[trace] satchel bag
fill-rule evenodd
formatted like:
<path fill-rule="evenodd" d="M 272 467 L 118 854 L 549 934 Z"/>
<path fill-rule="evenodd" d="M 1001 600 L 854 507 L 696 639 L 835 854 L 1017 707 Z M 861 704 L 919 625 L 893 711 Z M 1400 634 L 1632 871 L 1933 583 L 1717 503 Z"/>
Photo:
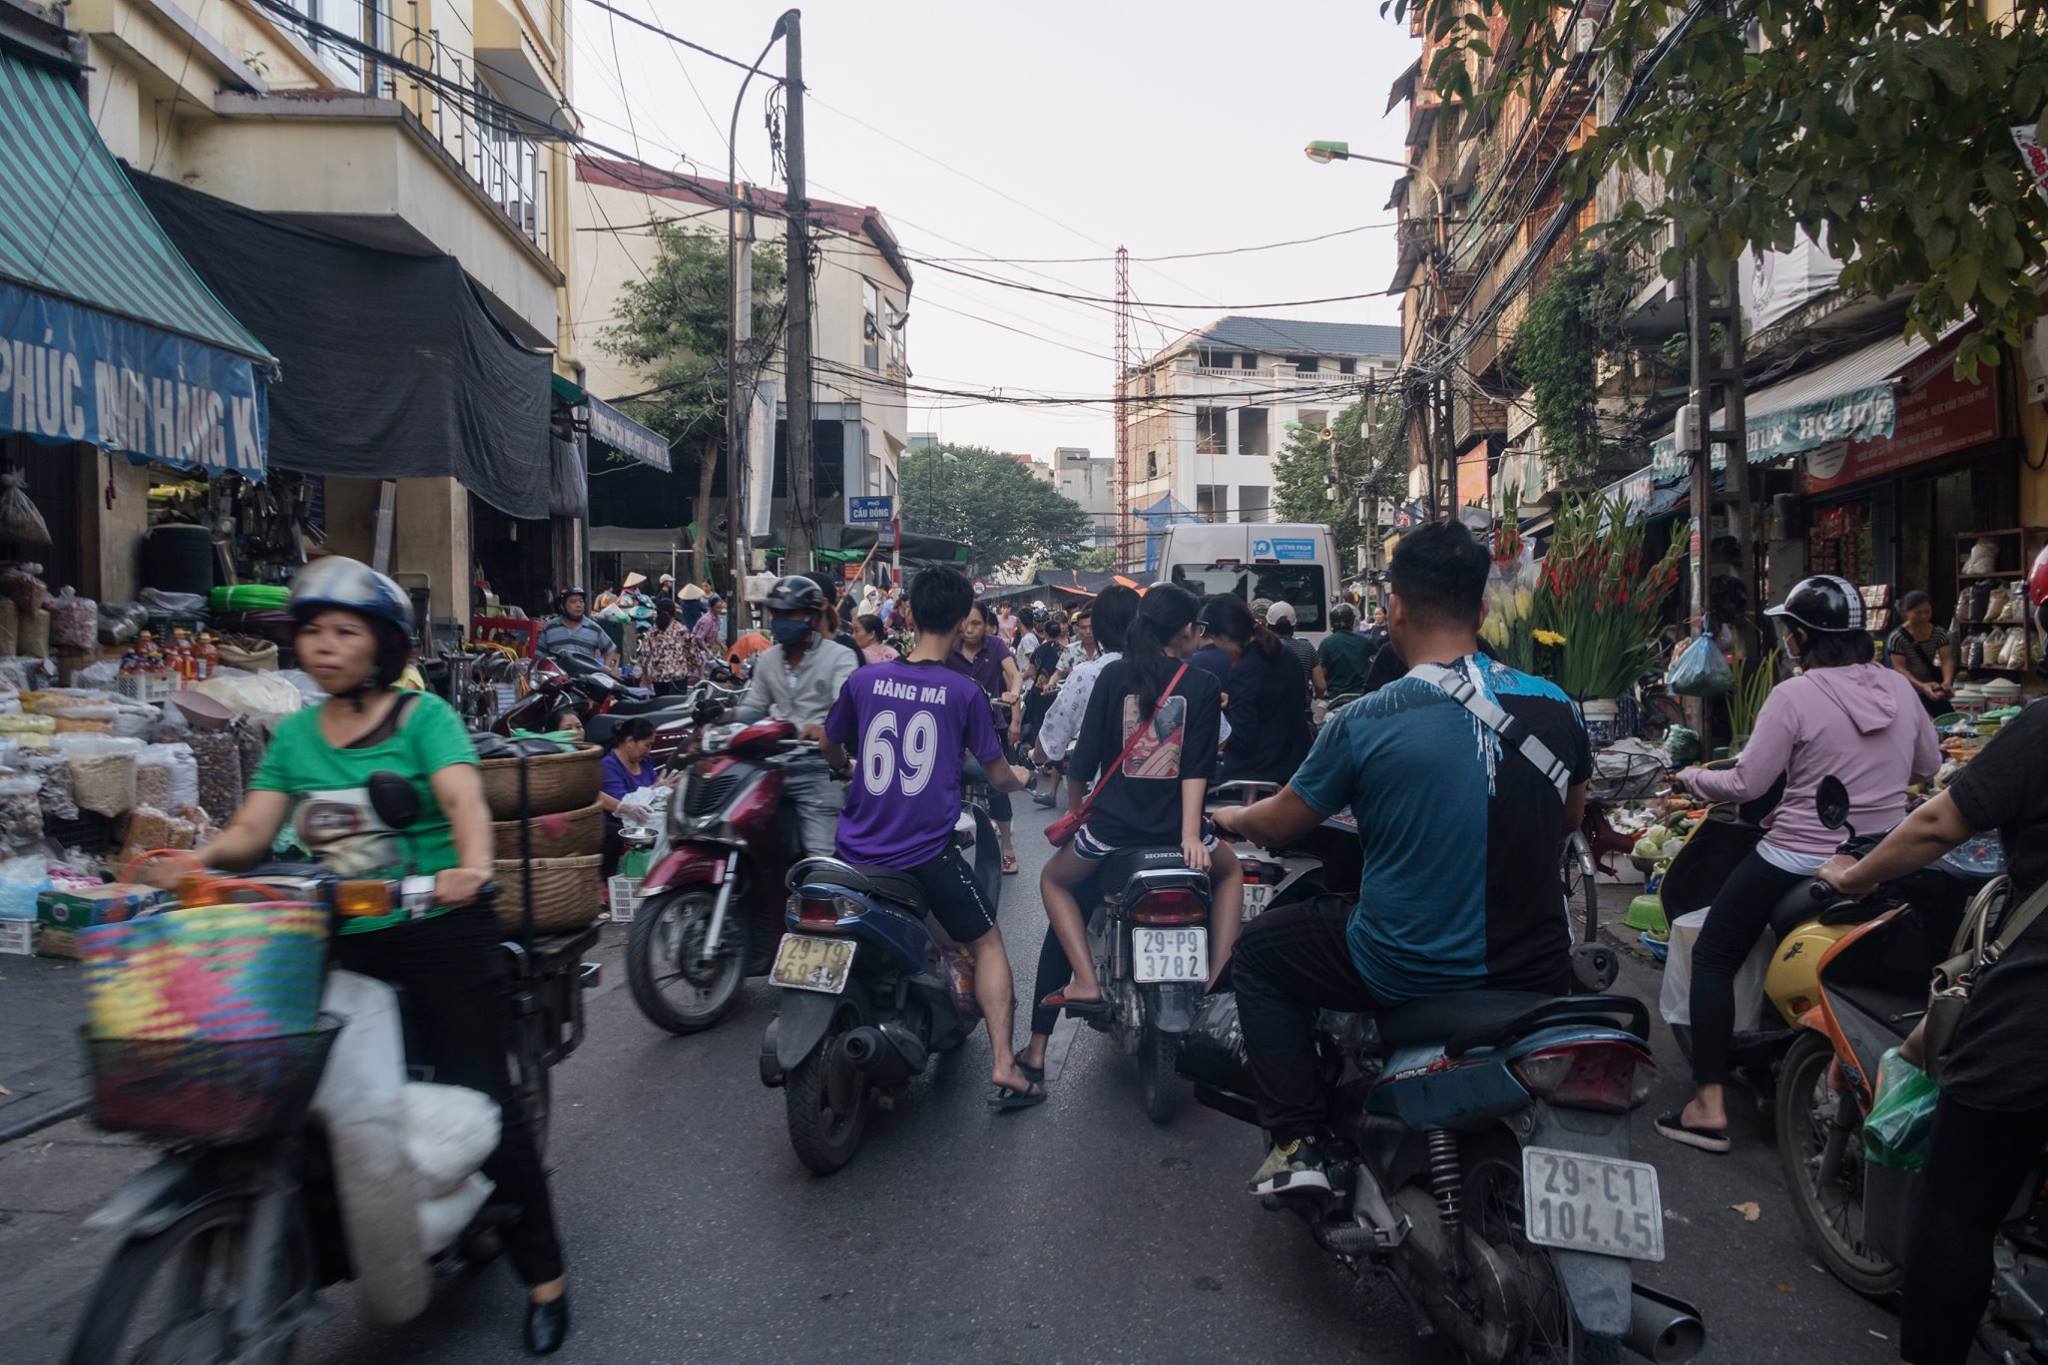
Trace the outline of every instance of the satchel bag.
<path fill-rule="evenodd" d="M 1981 890 L 1971 901 L 1951 950 L 1961 949 L 1934 969 L 1924 1029 L 1923 1048 L 1927 1074 L 1939 1081 L 1973 988 L 1983 971 L 1996 963 L 2020 936 L 2048 907 L 2048 885 L 2041 886 L 2027 901 L 2009 913 L 1998 937 L 1987 944 L 1985 937 L 1993 909 L 2010 899 L 2010 879 L 2002 876 Z"/>
<path fill-rule="evenodd" d="M 1183 662 L 1161 694 L 1146 722 L 1132 731 L 1117 759 L 1103 774 L 1075 808 L 1050 824 L 1044 832 L 1048 842 L 1055 847 L 1063 847 L 1070 842 L 1086 819 L 1100 793 L 1134 752 L 1137 742 L 1151 727 L 1189 666 Z"/>

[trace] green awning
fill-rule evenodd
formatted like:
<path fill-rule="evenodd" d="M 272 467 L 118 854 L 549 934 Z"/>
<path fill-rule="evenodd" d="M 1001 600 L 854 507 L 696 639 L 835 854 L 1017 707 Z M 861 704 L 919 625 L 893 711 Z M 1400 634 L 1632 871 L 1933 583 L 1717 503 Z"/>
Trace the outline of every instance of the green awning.
<path fill-rule="evenodd" d="M 238 355 L 274 371 L 275 358 L 214 296 L 166 237 L 99 136 L 77 91 L 56 70 L 0 52 L 0 280 L 90 307 L 108 315 Z"/>

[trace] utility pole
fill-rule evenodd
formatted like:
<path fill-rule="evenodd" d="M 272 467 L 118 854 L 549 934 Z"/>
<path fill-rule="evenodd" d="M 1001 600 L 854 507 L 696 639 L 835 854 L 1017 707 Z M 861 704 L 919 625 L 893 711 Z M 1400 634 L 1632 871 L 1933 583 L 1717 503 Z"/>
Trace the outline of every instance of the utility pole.
<path fill-rule="evenodd" d="M 805 163 L 804 90 L 799 9 L 783 13 L 779 26 L 785 45 L 788 292 L 786 353 L 789 384 L 787 446 L 789 462 L 788 486 L 790 509 L 788 544 L 790 559 L 798 573 L 811 569 L 819 522 L 816 502 L 812 402 L 813 366 L 811 304 L 811 262 Z"/>
<path fill-rule="evenodd" d="M 728 646 L 748 624 L 745 584 L 747 566 L 741 546 L 744 529 L 747 452 L 746 445 L 751 428 L 754 387 L 751 369 L 745 384 L 740 379 L 741 357 L 753 367 L 752 342 L 754 217 L 749 196 L 737 191 L 729 211 L 732 219 L 729 235 L 732 309 L 728 320 L 726 421 L 727 551 L 732 578 L 732 593 L 727 618 Z M 703 481 L 704 498 L 698 512 L 704 548 L 702 559 L 705 577 L 708 581 L 712 530 L 708 478 Z"/>
<path fill-rule="evenodd" d="M 1716 295 L 1704 249 L 1689 262 L 1685 272 L 1690 370 L 1690 400 L 1681 415 L 1680 447 L 1691 458 L 1690 489 L 1695 528 L 1691 548 L 1691 617 L 1704 624 L 1708 603 L 1714 499 L 1712 456 L 1717 446 L 1725 451 L 1725 482 L 1739 554 L 1739 572 L 1746 591 L 1755 596 L 1754 550 L 1749 535 L 1750 472 L 1747 457 L 1741 308 L 1731 261 L 1727 286 Z M 1688 700 L 1688 718 L 1710 747 L 1704 701 Z M 1712 425 L 1718 408 L 1721 424 Z"/>
<path fill-rule="evenodd" d="M 1115 255 L 1115 397 L 1115 445 L 1118 515 L 1115 521 L 1117 569 L 1125 568 L 1125 556 L 1135 528 L 1132 519 L 1134 508 L 1131 496 L 1132 462 L 1129 439 L 1129 383 L 1131 371 L 1130 327 L 1131 295 L 1127 249 L 1120 244 Z"/>

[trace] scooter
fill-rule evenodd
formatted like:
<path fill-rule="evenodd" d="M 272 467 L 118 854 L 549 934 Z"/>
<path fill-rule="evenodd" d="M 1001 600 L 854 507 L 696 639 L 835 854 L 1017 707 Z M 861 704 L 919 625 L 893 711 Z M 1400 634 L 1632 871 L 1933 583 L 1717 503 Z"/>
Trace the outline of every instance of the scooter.
<path fill-rule="evenodd" d="M 768 972 L 781 930 L 784 879 L 802 840 L 796 814 L 783 799 L 784 767 L 791 759 L 817 750 L 797 743 L 793 724 L 766 719 L 746 726 L 717 727 L 700 733 L 696 751 L 687 758 L 670 801 L 665 848 L 645 878 L 625 954 L 628 980 L 635 1004 L 656 1025 L 683 1036 L 717 1024 L 736 1005 L 742 980 Z"/>
<path fill-rule="evenodd" d="M 500 1141 L 499 1105 L 475 1090 L 409 1080 L 398 991 L 372 978 L 334 969 L 328 974 L 319 1029 L 310 1034 L 230 1043 L 94 1041 L 96 1117 L 106 1127 L 148 1132 L 172 1144 L 162 1159 L 124 1185 L 85 1225 L 120 1233 L 120 1243 L 95 1285 L 67 1358 L 71 1365 L 174 1361 L 184 1365 L 284 1365 L 298 1335 L 328 1317 L 319 1289 L 352 1278 L 372 1319 L 392 1325 L 423 1313 L 435 1283 L 496 1254 L 494 1229 L 506 1219 L 480 1169 Z M 572 936 L 508 941 L 506 985 L 516 1016 L 511 1062 L 539 1140 L 548 1124 L 548 1072 L 581 1043 L 583 991 L 596 981 L 597 968 L 579 960 L 597 939 L 594 927 Z M 340 882 L 312 867 L 273 865 L 239 879 L 277 886 L 295 899 L 320 898 L 342 917 L 431 908 L 433 878 Z M 172 1077 L 203 1062 L 240 1077 L 231 1098 L 176 1106 Z M 378 773 L 370 782 L 371 803 L 386 824 L 401 829 L 418 817 L 418 796 L 408 781 Z"/>
<path fill-rule="evenodd" d="M 1663 1260 L 1666 1231 L 1656 1168 L 1630 1158 L 1629 1113 L 1646 1102 L 1651 1082 L 1647 1008 L 1632 998 L 1480 990 L 1418 1000 L 1373 1016 L 1322 1014 L 1315 1049 L 1332 1119 L 1324 1145 L 1332 1188 L 1267 1195 L 1265 1207 L 1301 1216 L 1319 1247 L 1355 1272 L 1370 1268 L 1391 1280 L 1425 1336 L 1441 1334 L 1473 1362 L 1612 1361 L 1624 1346 L 1655 1361 L 1688 1361 L 1704 1346 L 1704 1328 L 1690 1304 L 1631 1282 L 1631 1262 Z M 1212 996 L 1179 1064 L 1201 1103 L 1253 1124 L 1258 1116 L 1233 994 Z"/>
<path fill-rule="evenodd" d="M 1244 897 L 1243 917 L 1246 922 L 1271 909 L 1309 900 L 1330 890 L 1324 876 L 1324 859 L 1312 850 L 1323 841 L 1315 837 L 1323 832 L 1319 829 L 1294 846 L 1267 849 L 1246 841 L 1233 844 L 1243 870 Z M 1210 787 L 1205 803 L 1208 807 L 1249 805 L 1278 793 L 1282 784 L 1262 781 L 1239 780 Z"/>
<path fill-rule="evenodd" d="M 1799 1220 L 1831 1272 L 1846 1285 L 1873 1297 L 1895 1291 L 1902 1282 L 1904 1255 L 1920 1188 L 1919 1173 L 1893 1170 L 1864 1161 L 1861 1128 L 1875 1097 L 1879 1061 L 1884 1051 L 1901 1043 L 1924 1016 L 1933 964 L 1963 950 L 1977 924 L 1995 918 L 2003 899 L 1992 886 L 2004 868 L 2002 848 L 1985 835 L 1966 842 L 1935 863 L 1888 884 L 1866 901 L 1848 901 L 1817 881 L 1797 889 L 1838 934 L 1816 948 L 1814 1000 L 1803 1014 L 1778 1076 L 1775 1121 L 1778 1150 Z M 2044 1243 L 2031 1233 L 2015 1241 L 2002 1236 L 1989 1324 L 2006 1321 L 2022 1347 L 2015 1355 L 2004 1344 L 1983 1343 L 1996 1361 L 2048 1360 L 2038 1287 L 2048 1273 Z M 1817 804 L 1829 828 L 1846 828 L 1847 794 L 1832 777 L 1822 784 Z M 2029 1181 L 2030 1198 L 2019 1222 L 2031 1222 L 2041 1182 Z"/>
<path fill-rule="evenodd" d="M 960 1046 L 981 1018 L 964 949 L 941 944 L 926 925 L 920 883 L 895 871 L 813 856 L 798 863 L 789 873 L 790 898 L 784 933 L 774 957 L 772 980 L 781 990 L 781 1002 L 763 1037 L 758 1068 L 763 1085 L 784 1090 L 790 1143 L 805 1167 L 822 1176 L 843 1168 L 858 1151 L 877 1094 L 897 1096 L 939 1056 Z"/>

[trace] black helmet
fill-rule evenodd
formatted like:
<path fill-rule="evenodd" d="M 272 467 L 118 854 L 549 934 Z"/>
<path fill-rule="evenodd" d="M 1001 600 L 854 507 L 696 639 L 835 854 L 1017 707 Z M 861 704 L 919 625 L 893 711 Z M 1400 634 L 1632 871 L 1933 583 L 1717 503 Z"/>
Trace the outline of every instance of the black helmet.
<path fill-rule="evenodd" d="M 812 578 L 795 574 L 782 577 L 774 585 L 767 596 L 766 605 L 771 611 L 822 611 L 825 605 L 824 593 Z"/>
<path fill-rule="evenodd" d="M 1764 615 L 1788 619 L 1814 631 L 1829 632 L 1853 632 L 1867 629 L 1864 603 L 1856 587 L 1842 578 L 1831 575 L 1816 575 L 1805 579 L 1794 586 L 1782 604 L 1767 609 Z"/>
<path fill-rule="evenodd" d="M 570 586 L 561 590 L 558 598 L 559 602 L 565 604 L 570 597 L 581 597 L 588 600 L 588 595 L 581 586 Z"/>

